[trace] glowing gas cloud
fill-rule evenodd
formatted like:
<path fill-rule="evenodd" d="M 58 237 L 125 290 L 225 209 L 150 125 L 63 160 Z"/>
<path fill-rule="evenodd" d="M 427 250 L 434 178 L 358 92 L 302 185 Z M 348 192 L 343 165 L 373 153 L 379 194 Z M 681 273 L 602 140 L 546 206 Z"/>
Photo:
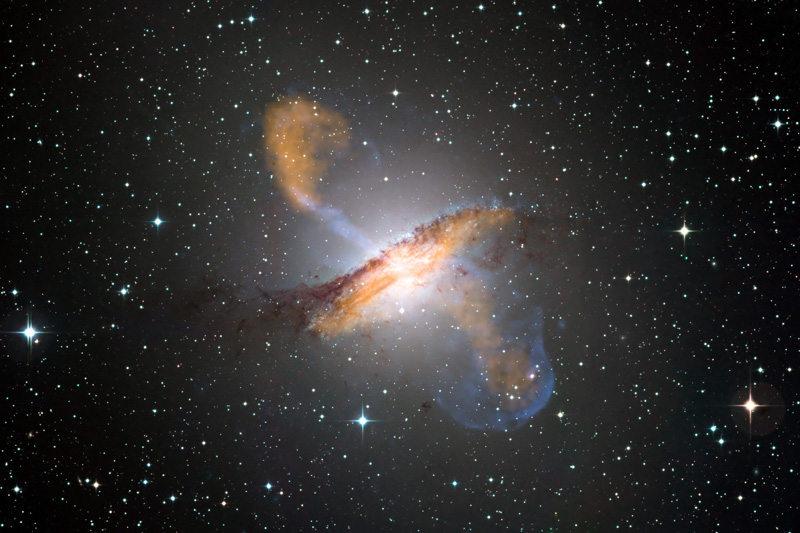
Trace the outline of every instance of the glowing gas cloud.
<path fill-rule="evenodd" d="M 347 147 L 349 143 L 349 127 L 347 121 L 338 113 L 302 96 L 298 96 L 268 105 L 264 116 L 265 146 L 269 155 L 272 159 L 272 170 L 282 191 L 296 209 L 305 212 L 313 211 L 323 205 L 316 184 L 323 178 L 337 151 Z"/>
<path fill-rule="evenodd" d="M 375 250 L 372 242 L 337 209 L 323 202 L 317 186 L 322 180 L 337 154 L 348 147 L 350 135 L 348 122 L 339 113 L 303 96 L 297 96 L 267 105 L 263 121 L 265 146 L 268 158 L 268 169 L 273 173 L 280 189 L 294 208 L 308 215 L 316 215 L 335 232 L 366 250 Z"/>
<path fill-rule="evenodd" d="M 277 298 L 279 308 L 290 307 L 301 312 L 301 322 L 310 332 L 328 338 L 352 335 L 386 320 L 394 300 L 412 298 L 432 300 L 435 307 L 457 324 L 455 331 L 468 342 L 468 351 L 441 373 L 451 376 L 451 383 L 440 389 L 439 402 L 460 422 L 471 427 L 486 429 L 512 429 L 521 425 L 546 404 L 554 384 L 552 368 L 543 349 L 540 312 L 530 312 L 528 320 L 508 315 L 509 304 L 496 301 L 499 292 L 490 288 L 498 270 L 502 270 L 504 254 L 525 248 L 524 218 L 510 208 L 478 205 L 454 211 L 414 230 L 410 235 L 351 272 L 315 287 L 303 287 Z M 334 231 L 366 249 L 375 250 L 370 240 L 338 210 L 324 203 L 317 187 L 337 152 L 347 146 L 349 137 L 347 122 L 340 114 L 304 97 L 296 97 L 268 106 L 265 118 L 265 142 L 275 176 L 283 193 L 296 209 L 311 216 L 317 215 Z"/>

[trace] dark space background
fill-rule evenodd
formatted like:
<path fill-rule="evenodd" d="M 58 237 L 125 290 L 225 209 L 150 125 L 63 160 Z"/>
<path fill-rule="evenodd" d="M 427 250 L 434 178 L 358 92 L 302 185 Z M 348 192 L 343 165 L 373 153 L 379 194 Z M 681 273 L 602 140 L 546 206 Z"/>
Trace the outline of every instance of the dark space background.
<path fill-rule="evenodd" d="M 798 504 L 797 356 L 798 352 L 797 90 L 799 11 L 794 2 L 355 2 L 181 2 L 5 2 L 0 20 L 3 35 L 0 284 L 1 408 L 0 527 L 28 531 L 106 530 L 607 531 L 791 531 Z M 270 314 L 267 294 L 331 279 L 360 265 L 367 256 L 316 221 L 295 211 L 278 190 L 266 163 L 261 119 L 267 105 L 284 95 L 306 94 L 349 119 L 353 141 L 319 186 L 324 198 L 385 246 L 417 226 L 461 206 L 495 202 L 542 214 L 554 236 L 533 267 L 541 276 L 534 303 L 542 312 L 544 345 L 556 378 L 548 405 L 516 431 L 479 431 L 461 426 L 432 399 L 437 370 L 436 340 L 407 330 L 404 342 L 385 334 L 336 340 L 309 336 Z"/>

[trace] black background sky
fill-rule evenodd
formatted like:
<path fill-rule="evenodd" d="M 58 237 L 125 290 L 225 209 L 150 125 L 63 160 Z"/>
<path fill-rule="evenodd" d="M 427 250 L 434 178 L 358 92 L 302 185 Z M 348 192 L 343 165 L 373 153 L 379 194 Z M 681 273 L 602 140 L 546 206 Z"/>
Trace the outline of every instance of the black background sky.
<path fill-rule="evenodd" d="M 0 443 L 0 525 L 18 530 L 285 530 L 788 531 L 797 508 L 797 313 L 798 276 L 797 235 L 797 42 L 800 14 L 793 2 L 360 2 L 9 2 L 2 8 L 3 50 L 0 296 L 3 431 Z M 531 290 L 543 315 L 544 343 L 557 380 L 550 403 L 518 431 L 485 432 L 463 428 L 431 399 L 438 364 L 434 341 L 409 329 L 404 342 L 379 333 L 372 338 L 323 340 L 295 330 L 263 313 L 265 292 L 331 279 L 361 264 L 367 255 L 314 220 L 296 212 L 280 193 L 266 164 L 261 118 L 267 105 L 285 95 L 306 94 L 349 119 L 352 143 L 319 185 L 324 198 L 385 247 L 420 224 L 459 207 L 496 202 L 541 214 L 553 237 L 534 266 L 542 283 Z M 750 417 L 742 404 L 751 394 L 759 406 Z M 29 323 L 38 332 L 30 341 L 21 333 Z M 363 412 L 372 423 L 354 424 Z"/>

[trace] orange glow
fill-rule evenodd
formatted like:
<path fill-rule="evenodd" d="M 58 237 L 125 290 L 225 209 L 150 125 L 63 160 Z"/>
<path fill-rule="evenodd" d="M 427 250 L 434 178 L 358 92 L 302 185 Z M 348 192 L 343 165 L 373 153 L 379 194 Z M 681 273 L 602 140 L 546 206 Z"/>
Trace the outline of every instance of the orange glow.
<path fill-rule="evenodd" d="M 265 146 L 271 161 L 268 168 L 274 175 L 280 188 L 295 208 L 304 212 L 314 211 L 322 204 L 317 188 L 317 184 L 329 167 L 337 151 L 346 148 L 349 143 L 349 127 L 347 121 L 338 113 L 302 96 L 299 96 L 288 100 L 271 104 L 266 109 L 264 118 Z"/>
<path fill-rule="evenodd" d="M 341 294 L 331 303 L 330 307 L 315 317 L 311 325 L 312 330 L 325 335 L 335 335 L 349 332 L 368 323 L 372 318 L 371 306 L 391 289 L 401 288 L 408 291 L 425 284 L 441 267 L 443 262 L 458 255 L 464 248 L 481 239 L 490 230 L 501 227 L 512 220 L 513 212 L 506 208 L 489 208 L 476 206 L 443 218 L 418 230 L 413 236 L 392 247 L 381 256 L 368 261 L 366 265 L 354 273 Z"/>

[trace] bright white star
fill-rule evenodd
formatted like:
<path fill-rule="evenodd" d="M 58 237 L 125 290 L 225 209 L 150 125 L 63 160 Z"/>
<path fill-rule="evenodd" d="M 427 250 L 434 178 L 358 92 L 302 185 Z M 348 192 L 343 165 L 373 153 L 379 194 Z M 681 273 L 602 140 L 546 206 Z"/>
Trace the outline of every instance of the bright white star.
<path fill-rule="evenodd" d="M 746 408 L 752 413 L 758 406 L 753 400 L 751 396 L 743 406 Z"/>
<path fill-rule="evenodd" d="M 23 333 L 29 340 L 33 338 L 36 334 L 37 332 L 32 327 L 28 326 L 23 332 Z"/>

